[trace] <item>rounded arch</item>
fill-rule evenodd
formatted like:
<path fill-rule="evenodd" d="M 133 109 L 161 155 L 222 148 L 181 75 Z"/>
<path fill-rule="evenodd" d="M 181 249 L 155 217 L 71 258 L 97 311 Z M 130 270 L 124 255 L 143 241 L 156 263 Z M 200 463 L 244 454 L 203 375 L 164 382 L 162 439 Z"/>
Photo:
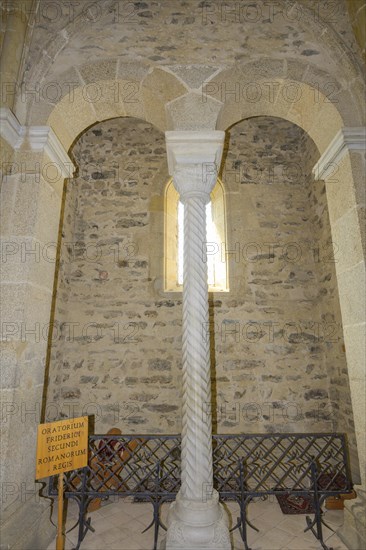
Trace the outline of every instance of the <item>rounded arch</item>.
<path fill-rule="evenodd" d="M 73 91 L 73 102 L 66 96 L 57 104 L 48 117 L 46 124 L 53 129 L 65 149 L 68 150 L 77 137 L 87 128 L 98 122 L 114 118 L 130 116 L 152 123 L 158 130 L 165 131 L 167 127 L 165 116 L 165 103 L 164 99 L 152 101 L 146 100 L 147 96 L 151 99 L 154 95 L 154 91 L 141 89 L 132 90 L 134 84 L 123 81 L 100 81 L 93 83 L 94 88 L 99 95 L 104 98 L 108 96 L 110 100 L 105 100 L 97 107 L 85 98 L 85 87 L 81 86 Z M 128 102 L 121 99 L 114 101 L 119 88 L 126 89 L 126 85 L 131 87 L 130 93 L 134 94 L 137 102 Z M 150 103 L 154 104 L 155 108 L 151 107 Z"/>
<path fill-rule="evenodd" d="M 319 151 L 316 145 L 307 132 L 298 125 L 283 118 L 261 115 L 242 119 L 227 128 L 222 164 L 220 168 L 220 175 L 225 183 L 228 193 L 235 193 L 239 182 L 243 184 L 271 184 L 278 183 L 302 185 L 305 189 L 312 177 L 312 170 L 319 157 Z M 233 151 L 238 151 L 239 146 L 241 150 L 240 156 L 233 157 Z M 277 158 L 278 151 L 282 151 L 285 155 L 282 159 Z"/>
<path fill-rule="evenodd" d="M 70 146 L 83 131 L 96 123 L 113 118 L 128 116 L 135 117 L 151 123 L 162 132 L 168 128 L 166 105 L 187 92 L 187 88 L 177 76 L 161 68 L 154 68 L 141 64 L 120 64 L 115 60 L 109 60 L 105 63 L 97 62 L 62 74 L 56 79 L 43 82 L 38 97 L 30 97 L 28 102 L 19 105 L 17 110 L 19 118 L 26 120 L 28 125 L 46 125 L 52 128 L 65 150 L 69 150 Z"/>
<path fill-rule="evenodd" d="M 71 146 L 84 131 L 94 125 L 105 120 L 128 116 L 134 116 L 143 120 L 146 120 L 143 109 L 137 108 L 126 107 L 124 102 L 115 96 L 116 91 L 120 85 L 124 85 L 124 81 L 112 81 L 100 80 L 93 83 L 78 87 L 72 90 L 72 95 L 66 94 L 54 107 L 47 118 L 46 125 L 50 126 L 56 134 L 65 150 L 69 150 Z M 99 97 L 103 99 L 96 110 L 97 101 L 99 103 Z M 95 93 L 95 96 L 90 96 L 90 94 Z"/>
<path fill-rule="evenodd" d="M 361 342 L 359 327 L 365 320 L 364 308 L 359 307 L 360 297 L 364 295 L 365 268 L 363 218 L 363 207 L 360 190 L 364 188 L 364 149 L 359 145 L 357 151 L 344 146 L 341 154 L 331 164 L 331 169 L 323 172 L 325 184 L 331 234 L 331 244 L 338 256 L 335 261 L 336 290 L 338 294 L 350 391 L 355 427 L 355 436 L 351 431 L 347 434 L 353 438 L 350 449 L 353 475 L 357 484 L 361 482 L 365 487 L 364 459 L 359 451 L 365 446 L 365 421 L 362 415 L 358 389 L 365 379 L 360 376 L 362 367 L 354 352 L 356 338 L 360 349 L 365 344 Z M 278 77 L 279 70 L 270 72 L 275 66 L 264 67 L 267 79 L 257 66 L 246 74 L 243 68 L 234 73 L 230 70 L 220 76 L 211 87 L 213 96 L 234 88 L 235 82 L 243 83 L 238 100 L 229 95 L 220 112 L 217 123 L 217 130 L 226 130 L 246 119 L 262 116 L 278 117 L 295 124 L 306 132 L 316 146 L 321 156 L 329 154 L 333 140 L 346 127 L 358 129 L 364 122 L 364 111 L 360 97 L 361 86 L 356 85 L 354 91 L 339 84 L 330 97 L 320 90 L 326 90 L 327 79 L 317 80 L 315 76 L 321 76 L 320 72 L 309 73 L 304 77 L 296 76 L 296 67 L 292 67 L 290 76 Z M 338 84 L 329 78 L 329 83 Z M 333 419 L 339 422 L 336 414 Z M 254 96 L 245 96 L 251 92 Z M 257 92 L 257 101 L 253 100 Z M 311 84 L 311 73 L 314 79 Z M 352 300 L 351 295 L 357 297 Z"/>
<path fill-rule="evenodd" d="M 353 92 L 347 89 L 348 83 L 341 84 L 332 77 L 317 69 L 304 65 L 299 62 L 282 62 L 270 58 L 223 71 L 206 85 L 205 94 L 213 98 L 220 100 L 223 104 L 218 116 L 216 128 L 223 131 L 243 119 L 259 116 L 269 116 L 283 118 L 295 124 L 305 130 L 313 140 L 322 154 L 339 130 L 345 126 L 360 126 L 364 118 L 363 91 L 356 86 Z"/>

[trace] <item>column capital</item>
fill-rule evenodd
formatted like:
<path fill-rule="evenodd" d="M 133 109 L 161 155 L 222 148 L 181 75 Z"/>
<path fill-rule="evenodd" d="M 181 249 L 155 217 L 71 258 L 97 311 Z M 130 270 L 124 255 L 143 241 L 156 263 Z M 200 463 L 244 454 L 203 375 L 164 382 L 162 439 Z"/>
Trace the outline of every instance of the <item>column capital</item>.
<path fill-rule="evenodd" d="M 225 134 L 223 131 L 205 131 L 168 131 L 165 133 L 167 150 L 168 166 L 169 172 L 173 177 L 174 184 L 183 200 L 190 196 L 200 196 L 209 201 L 209 195 L 215 185 L 222 157 Z"/>

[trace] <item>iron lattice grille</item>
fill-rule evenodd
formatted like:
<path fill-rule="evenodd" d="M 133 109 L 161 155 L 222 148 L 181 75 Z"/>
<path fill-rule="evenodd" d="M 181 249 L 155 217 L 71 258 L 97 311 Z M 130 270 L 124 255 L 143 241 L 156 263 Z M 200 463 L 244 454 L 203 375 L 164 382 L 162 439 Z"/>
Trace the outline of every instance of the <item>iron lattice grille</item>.
<path fill-rule="evenodd" d="M 76 494 L 80 493 L 87 494 L 123 493 L 135 495 L 141 493 L 166 493 L 177 494 L 180 484 L 180 438 L 176 436 L 153 436 L 145 435 L 141 436 L 99 435 L 89 436 L 89 455 L 88 464 L 86 468 L 65 474 L 65 481 L 64 492 Z M 123 450 L 128 453 L 128 459 L 121 458 Z M 136 442 L 136 447 L 132 449 L 128 446 L 133 442 Z"/>
<path fill-rule="evenodd" d="M 241 494 L 240 469 L 242 473 L 243 490 L 254 496 L 282 491 L 311 492 L 313 487 L 311 468 L 311 463 L 316 464 L 318 489 L 323 493 L 338 493 L 350 491 L 352 487 L 347 454 L 345 436 L 341 434 L 253 434 L 249 435 L 213 435 L 214 488 L 223 496 L 236 495 Z M 119 493 L 132 494 L 176 494 L 180 486 L 180 436 L 158 436 L 94 435 L 89 437 L 89 462 L 86 468 L 65 474 L 65 492 L 76 494 L 115 494 Z M 128 460 L 121 460 L 121 445 L 126 450 L 132 441 L 137 441 L 136 448 L 128 451 L 129 455 Z M 55 477 L 50 485 L 50 494 L 57 494 Z"/>
<path fill-rule="evenodd" d="M 214 486 L 220 493 L 235 492 L 240 491 L 240 469 L 242 468 L 244 490 L 254 496 L 274 493 L 279 491 L 308 492 L 312 490 L 313 486 L 311 464 L 315 463 L 317 471 L 317 487 L 323 493 L 346 492 L 351 489 L 351 483 L 346 448 L 345 436 L 341 434 L 272 434 L 260 435 L 255 434 L 235 436 L 214 436 Z"/>

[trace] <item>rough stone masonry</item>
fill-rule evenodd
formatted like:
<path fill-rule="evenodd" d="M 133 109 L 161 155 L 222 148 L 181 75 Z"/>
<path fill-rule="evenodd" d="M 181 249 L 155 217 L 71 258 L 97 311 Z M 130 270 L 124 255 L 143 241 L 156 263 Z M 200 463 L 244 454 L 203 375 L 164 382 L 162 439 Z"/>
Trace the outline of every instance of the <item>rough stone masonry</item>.
<path fill-rule="evenodd" d="M 218 244 L 219 259 L 228 261 L 230 291 L 210 295 L 210 321 L 214 424 L 217 431 L 227 433 L 254 432 L 343 430 L 353 434 L 353 424 L 334 263 L 337 259 L 332 246 L 324 184 L 312 181 L 311 170 L 318 156 L 316 146 L 301 129 L 286 121 L 268 117 L 259 117 L 238 123 L 228 133 L 221 176 L 225 190 L 227 230 L 227 242 Z M 79 168 L 78 176 L 67 183 L 55 315 L 55 330 L 51 355 L 48 412 L 68 416 L 71 407 L 75 414 L 95 414 L 95 431 L 104 432 L 116 424 L 125 433 L 175 433 L 180 431 L 181 343 L 181 293 L 164 293 L 164 189 L 168 180 L 164 136 L 150 124 L 133 118 L 108 120 L 89 129 L 74 146 L 73 153 Z"/>

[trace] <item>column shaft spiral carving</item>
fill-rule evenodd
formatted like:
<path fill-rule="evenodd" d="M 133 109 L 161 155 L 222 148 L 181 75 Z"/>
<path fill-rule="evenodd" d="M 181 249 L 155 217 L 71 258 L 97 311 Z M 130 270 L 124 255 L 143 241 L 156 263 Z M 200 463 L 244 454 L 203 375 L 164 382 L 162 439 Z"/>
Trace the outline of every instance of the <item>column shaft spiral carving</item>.
<path fill-rule="evenodd" d="M 213 488 L 211 399 L 210 344 L 207 329 L 209 319 L 206 244 L 206 205 L 210 199 L 210 194 L 215 184 L 223 150 L 224 132 L 206 131 L 166 131 L 169 173 L 173 176 L 174 185 L 184 205 L 183 325 L 183 382 L 182 459 L 181 488 L 169 511 L 166 550 L 181 550 L 186 547 L 195 550 L 229 550 L 231 546 L 227 519 L 219 502 L 219 495 Z"/>
<path fill-rule="evenodd" d="M 182 494 L 184 498 L 201 501 L 209 496 L 213 481 L 212 464 L 212 426 L 210 408 L 211 399 L 210 358 L 209 340 L 204 329 L 208 322 L 208 306 L 207 263 L 205 254 L 206 232 L 206 201 L 204 196 L 192 196 L 184 200 L 184 272 L 183 295 L 183 408 L 182 431 Z"/>

